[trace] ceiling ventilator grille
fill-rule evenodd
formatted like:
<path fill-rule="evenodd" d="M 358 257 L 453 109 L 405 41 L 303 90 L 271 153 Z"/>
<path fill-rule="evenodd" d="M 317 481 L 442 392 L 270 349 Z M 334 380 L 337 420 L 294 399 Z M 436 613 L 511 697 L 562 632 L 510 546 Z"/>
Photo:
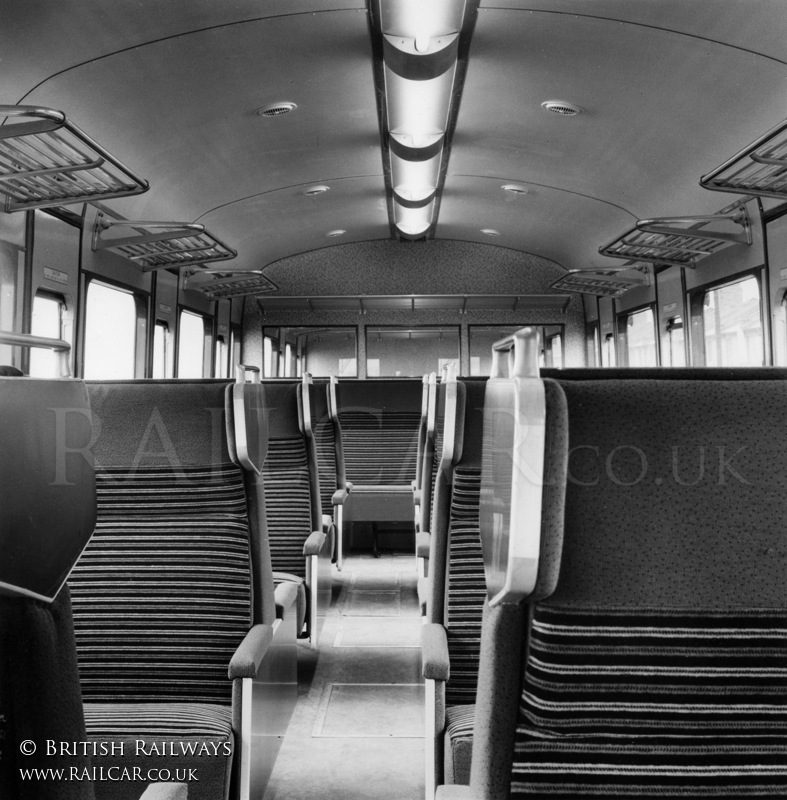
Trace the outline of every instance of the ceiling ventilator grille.
<path fill-rule="evenodd" d="M 700 260 L 731 244 L 751 244 L 751 233 L 748 216 L 744 207 L 737 203 L 731 210 L 726 209 L 714 215 L 706 216 L 671 217 L 638 221 L 632 229 L 600 249 L 598 253 L 610 257 L 690 268 L 694 268 Z"/>
<path fill-rule="evenodd" d="M 712 172 L 701 178 L 700 183 L 704 188 L 711 190 L 757 195 L 783 199 L 787 196 L 787 121 L 785 121 L 759 139 L 741 151 Z"/>
<path fill-rule="evenodd" d="M 627 277 L 578 270 L 570 272 L 551 285 L 552 290 L 574 292 L 618 299 L 635 286 L 647 285 L 647 278 L 643 276 L 633 276 Z"/>
<path fill-rule="evenodd" d="M 203 225 L 195 223 L 113 220 L 99 217 L 94 232 L 92 250 L 110 250 L 134 262 L 145 272 L 161 269 L 178 268 L 236 258 L 237 252 L 206 231 Z M 110 230 L 115 231 L 121 229 L 130 229 L 132 234 L 113 237 L 105 234 Z"/>
<path fill-rule="evenodd" d="M 237 296 L 266 294 L 277 291 L 278 286 L 264 276 L 255 271 L 248 271 L 232 276 L 217 270 L 213 273 L 220 275 L 215 279 L 201 284 L 191 279 L 207 273 L 207 271 L 197 271 L 190 278 L 190 288 L 200 291 L 208 297 L 215 300 Z"/>
<path fill-rule="evenodd" d="M 133 195 L 147 191 L 149 184 L 137 176 L 70 122 L 62 112 L 46 108 L 0 105 L 0 117 L 7 118 L 7 124 L 0 126 L 0 191 L 5 197 L 5 212 L 11 212 L 35 208 L 56 206 Z"/>

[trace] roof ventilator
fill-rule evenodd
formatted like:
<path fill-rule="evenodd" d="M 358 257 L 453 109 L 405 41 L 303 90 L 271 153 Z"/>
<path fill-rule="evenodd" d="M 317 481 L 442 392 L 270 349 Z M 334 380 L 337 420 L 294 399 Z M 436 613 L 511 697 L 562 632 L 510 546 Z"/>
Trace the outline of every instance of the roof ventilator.
<path fill-rule="evenodd" d="M 599 253 L 608 257 L 638 260 L 693 269 L 699 261 L 731 244 L 752 245 L 750 222 L 745 207 L 740 204 L 735 205 L 714 215 L 704 216 L 670 217 L 642 220 L 624 234 L 600 249 Z M 706 228 L 713 223 L 729 223 L 740 228 L 734 232 Z"/>
<path fill-rule="evenodd" d="M 260 295 L 277 291 L 279 287 L 263 275 L 261 270 L 247 270 L 239 271 L 233 275 L 233 270 L 229 268 L 220 268 L 216 269 L 200 269 L 188 272 L 184 285 L 191 289 L 200 291 L 212 300 L 248 295 Z M 216 275 L 218 278 L 202 282 L 192 280 L 203 275 Z"/>
<path fill-rule="evenodd" d="M 237 256 L 237 252 L 206 231 L 204 226 L 199 223 L 113 220 L 99 214 L 94 230 L 92 246 L 93 251 L 110 250 L 132 261 L 145 272 L 161 269 L 176 268 L 232 259 Z M 111 238 L 103 235 L 107 230 L 127 227 L 133 231 L 133 235 Z"/>
<path fill-rule="evenodd" d="M 783 199 L 787 197 L 787 119 L 717 168 L 700 179 L 700 185 L 709 190 L 755 195 Z"/>
<path fill-rule="evenodd" d="M 0 118 L 25 118 L 29 120 L 0 126 L 0 193 L 6 197 L 4 209 L 7 213 L 34 208 L 58 206 L 143 193 L 149 189 L 149 183 L 137 176 L 68 120 L 61 111 L 31 106 L 0 105 Z"/>

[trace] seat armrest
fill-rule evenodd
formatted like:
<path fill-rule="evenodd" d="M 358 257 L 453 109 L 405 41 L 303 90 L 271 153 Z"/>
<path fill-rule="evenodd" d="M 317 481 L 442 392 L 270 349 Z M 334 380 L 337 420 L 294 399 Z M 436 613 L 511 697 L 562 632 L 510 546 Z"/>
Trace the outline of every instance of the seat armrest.
<path fill-rule="evenodd" d="M 239 678 L 255 678 L 262 661 L 268 650 L 273 639 L 273 631 L 272 626 L 264 624 L 257 624 L 250 629 L 234 654 L 229 665 L 229 678 L 233 680 Z"/>
<path fill-rule="evenodd" d="M 466 785 L 452 784 L 445 784 L 437 787 L 435 796 L 435 800 L 481 800 L 481 795 L 475 792 L 472 787 Z"/>
<path fill-rule="evenodd" d="M 421 506 L 421 496 L 422 494 L 420 489 L 413 489 L 413 502 L 415 506 Z"/>
<path fill-rule="evenodd" d="M 290 608 L 295 604 L 297 599 L 299 582 L 289 581 L 284 581 L 276 586 L 274 592 L 274 598 L 277 611 L 277 616 L 280 616 L 279 609 L 282 616 L 287 613 Z"/>
<path fill-rule="evenodd" d="M 157 782 L 149 785 L 139 800 L 187 800 L 188 794 L 187 784 L 167 782 Z"/>
<path fill-rule="evenodd" d="M 347 492 L 350 493 L 352 492 L 354 485 L 353 483 L 349 481 L 345 481 L 345 487 Z"/>
<path fill-rule="evenodd" d="M 349 489 L 338 489 L 332 496 L 332 505 L 334 506 L 343 505 L 349 495 Z"/>
<path fill-rule="evenodd" d="M 333 524 L 333 519 L 330 515 L 322 514 L 322 528 L 323 532 L 327 534 Z"/>
<path fill-rule="evenodd" d="M 188 794 L 187 784 L 167 782 L 157 782 L 149 785 L 139 800 L 187 800 Z"/>
<path fill-rule="evenodd" d="M 322 531 L 313 531 L 304 544 L 303 551 L 303 555 L 307 557 L 320 555 L 326 539 L 326 534 Z"/>
<path fill-rule="evenodd" d="M 421 558 L 428 559 L 430 552 L 431 534 L 427 531 L 419 531 L 416 535 L 416 557 Z"/>
<path fill-rule="evenodd" d="M 421 640 L 423 677 L 427 679 L 446 682 L 450 675 L 450 669 L 446 630 L 442 625 L 435 623 L 427 623 L 422 626 Z"/>

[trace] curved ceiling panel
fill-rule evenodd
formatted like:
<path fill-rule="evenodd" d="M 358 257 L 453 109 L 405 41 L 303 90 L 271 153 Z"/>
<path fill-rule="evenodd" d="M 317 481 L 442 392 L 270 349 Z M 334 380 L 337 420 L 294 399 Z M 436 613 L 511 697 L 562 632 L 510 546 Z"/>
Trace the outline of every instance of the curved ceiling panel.
<path fill-rule="evenodd" d="M 364 0 L 345 0 L 341 3 L 322 0 L 266 0 L 263 6 L 258 0 L 235 0 L 231 4 L 212 0 L 166 0 L 146 9 L 139 3 L 108 3 L 104 0 L 26 0 L 21 2 L 3 4 L 0 31 L 3 77 L 1 102 L 9 104 L 23 103 L 27 94 L 43 81 L 64 70 L 133 47 L 203 29 L 257 19 L 337 9 L 365 9 Z"/>
<path fill-rule="evenodd" d="M 329 187 L 328 191 L 318 195 L 305 194 L 316 185 L 309 183 L 270 192 L 230 204 L 206 214 L 198 220 L 212 231 L 222 231 L 238 252 L 238 256 L 233 262 L 233 268 L 260 269 L 295 252 L 302 253 L 344 243 L 387 238 L 390 233 L 384 183 L 380 176 L 362 176 L 355 178 L 326 181 L 319 185 Z M 344 231 L 335 237 L 329 234 Z M 303 291 L 309 291 L 309 286 L 303 286 Z"/>
<path fill-rule="evenodd" d="M 593 198 L 544 186 L 517 182 L 518 193 L 512 193 L 502 188 L 510 182 L 503 179 L 450 174 L 446 180 L 437 232 L 439 237 L 484 242 L 523 251 L 549 259 L 569 269 L 606 265 L 618 267 L 620 262 L 587 252 L 587 242 L 603 244 L 605 231 L 611 236 L 637 220 L 624 210 Z M 484 230 L 500 234 L 489 236 Z"/>
<path fill-rule="evenodd" d="M 329 177 L 383 174 L 367 19 L 364 11 L 350 10 L 321 14 L 286 16 L 211 29 L 158 42 L 80 66 L 46 82 L 29 97 L 27 102 L 67 109 L 72 120 L 151 182 L 151 191 L 134 199 L 113 201 L 113 206 L 128 218 L 193 220 L 224 204 L 264 192 Z M 257 114 L 258 109 L 284 100 L 298 105 L 290 114 L 270 118 Z M 230 231 L 217 227 L 214 233 L 230 240 Z"/>

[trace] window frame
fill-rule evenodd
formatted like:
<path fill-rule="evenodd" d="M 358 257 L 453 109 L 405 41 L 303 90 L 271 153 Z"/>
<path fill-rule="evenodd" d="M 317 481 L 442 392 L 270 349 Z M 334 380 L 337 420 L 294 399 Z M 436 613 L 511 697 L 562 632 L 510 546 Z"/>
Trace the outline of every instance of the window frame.
<path fill-rule="evenodd" d="M 84 274 L 84 298 L 81 305 L 82 317 L 80 328 L 82 341 L 80 347 L 81 359 L 79 375 L 85 377 L 88 321 L 87 309 L 90 286 L 95 283 L 131 295 L 135 304 L 136 330 L 135 337 L 134 376 L 128 380 L 137 380 L 146 378 L 147 342 L 147 335 L 150 304 L 150 294 L 116 280 L 94 273 Z"/>
<path fill-rule="evenodd" d="M 619 312 L 616 316 L 617 364 L 622 367 L 630 367 L 628 341 L 628 320 L 637 314 L 641 314 L 650 311 L 652 316 L 655 360 L 655 367 L 661 366 L 661 354 L 659 344 L 659 328 L 656 302 L 650 302 Z"/>
<path fill-rule="evenodd" d="M 770 365 L 771 361 L 770 349 L 768 345 L 768 339 L 769 335 L 766 318 L 766 290 L 764 276 L 764 266 L 759 266 L 703 284 L 693 289 L 687 293 L 687 306 L 690 322 L 690 334 L 689 350 L 692 366 L 707 366 L 705 328 L 703 311 L 705 298 L 708 293 L 742 282 L 752 277 L 756 280 L 759 292 L 759 312 L 762 337 L 762 365 Z"/>
<path fill-rule="evenodd" d="M 391 330 L 434 330 L 438 331 L 455 330 L 457 337 L 457 350 L 455 359 L 459 368 L 457 374 L 461 373 L 461 341 L 462 335 L 461 324 L 449 324 L 432 325 L 414 324 L 407 325 L 395 324 L 380 324 L 366 325 L 364 329 L 365 359 L 364 367 L 368 378 L 369 352 L 369 344 L 370 330 L 372 336 L 378 329 Z M 380 374 L 381 378 L 401 379 L 421 377 L 417 375 L 403 375 L 399 376 Z M 437 363 L 430 371 L 439 372 Z"/>

